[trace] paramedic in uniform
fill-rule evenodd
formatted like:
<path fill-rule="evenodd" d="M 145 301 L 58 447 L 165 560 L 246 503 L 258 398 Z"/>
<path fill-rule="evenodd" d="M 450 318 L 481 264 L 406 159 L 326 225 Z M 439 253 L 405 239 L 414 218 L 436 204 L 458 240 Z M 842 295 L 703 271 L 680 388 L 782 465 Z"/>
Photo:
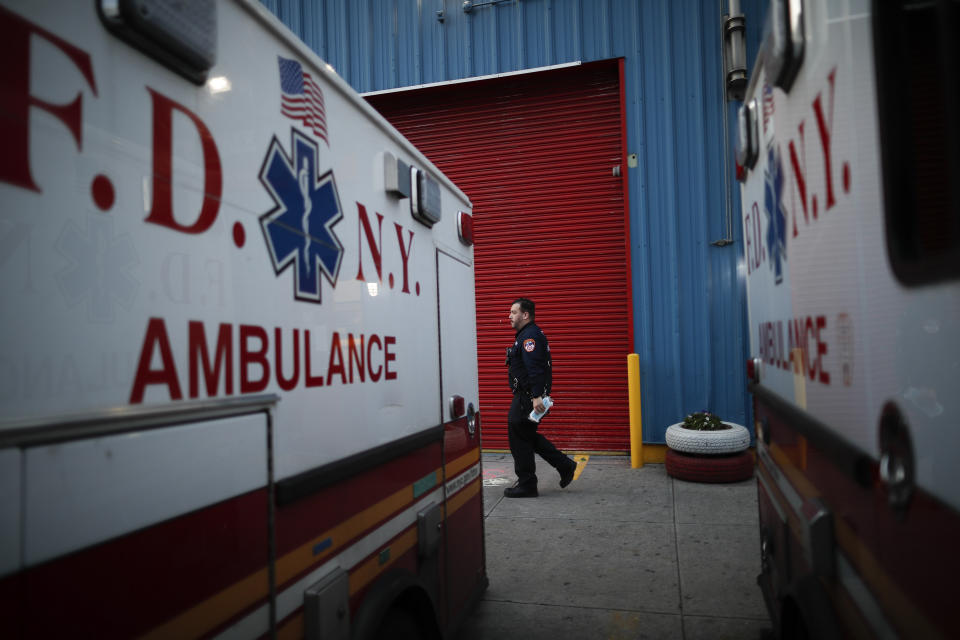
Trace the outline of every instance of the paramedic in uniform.
<path fill-rule="evenodd" d="M 515 471 L 518 478 L 516 485 L 505 489 L 504 494 L 508 498 L 533 497 L 538 496 L 535 457 L 537 453 L 560 473 L 560 488 L 566 487 L 573 479 L 577 464 L 558 450 L 549 440 L 537 432 L 538 423 L 529 419 L 530 410 L 544 411 L 543 397 L 549 395 L 552 379 L 552 368 L 547 338 L 535 323 L 535 304 L 527 298 L 518 298 L 511 306 L 509 317 L 512 327 L 517 331 L 514 344 L 507 349 L 508 378 L 513 394 L 508 420 L 509 445 L 515 464 Z"/>

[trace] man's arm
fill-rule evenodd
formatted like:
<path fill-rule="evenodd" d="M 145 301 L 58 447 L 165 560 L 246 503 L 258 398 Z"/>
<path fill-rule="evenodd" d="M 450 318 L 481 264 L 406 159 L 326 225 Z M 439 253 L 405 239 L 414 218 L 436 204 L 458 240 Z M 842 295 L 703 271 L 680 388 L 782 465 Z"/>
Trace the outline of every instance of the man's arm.
<path fill-rule="evenodd" d="M 520 352 L 527 374 L 527 388 L 534 401 L 534 406 L 540 412 L 543 408 L 542 398 L 545 393 L 550 374 L 548 367 L 549 355 L 545 338 L 539 330 L 523 337 L 520 343 Z"/>

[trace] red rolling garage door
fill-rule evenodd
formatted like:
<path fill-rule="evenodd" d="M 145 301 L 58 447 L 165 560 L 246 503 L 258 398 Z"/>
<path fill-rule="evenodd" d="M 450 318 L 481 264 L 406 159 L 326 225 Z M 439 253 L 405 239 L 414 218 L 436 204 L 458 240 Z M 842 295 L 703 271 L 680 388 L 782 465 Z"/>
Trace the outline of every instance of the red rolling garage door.
<path fill-rule="evenodd" d="M 510 399 L 504 363 L 506 347 L 514 340 L 507 313 L 514 298 L 524 295 L 536 301 L 537 321 L 549 339 L 553 359 L 555 408 L 543 422 L 540 430 L 563 450 L 629 450 L 629 429 L 626 358 L 632 344 L 631 288 L 624 180 L 613 173 L 624 160 L 624 127 L 619 60 L 484 80 L 451 84 L 369 96 L 367 100 L 470 196 L 474 206 L 475 265 L 481 408 L 485 449 L 508 448 L 506 417 Z"/>

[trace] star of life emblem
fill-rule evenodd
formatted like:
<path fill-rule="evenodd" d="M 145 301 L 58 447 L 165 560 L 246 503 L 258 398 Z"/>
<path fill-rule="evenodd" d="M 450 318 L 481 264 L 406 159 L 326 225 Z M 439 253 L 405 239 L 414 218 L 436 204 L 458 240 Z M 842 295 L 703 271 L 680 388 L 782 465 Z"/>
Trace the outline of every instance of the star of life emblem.
<path fill-rule="evenodd" d="M 293 264 L 295 299 L 321 303 L 321 272 L 331 285 L 335 287 L 344 251 L 343 247 L 333 228 L 343 215 L 332 169 L 318 176 L 319 150 L 317 143 L 295 128 L 291 128 L 291 146 L 289 157 L 275 136 L 268 150 L 260 174 L 260 180 L 273 199 L 276 207 L 260 217 L 261 226 L 277 276 Z"/>
<path fill-rule="evenodd" d="M 768 152 L 768 158 L 764 176 L 765 184 L 764 210 L 767 216 L 767 230 L 766 237 L 767 253 L 770 258 L 770 267 L 774 270 L 775 284 L 781 284 L 783 277 L 783 263 L 787 257 L 787 217 L 783 199 L 784 178 L 782 161 L 779 149 L 771 145 Z"/>

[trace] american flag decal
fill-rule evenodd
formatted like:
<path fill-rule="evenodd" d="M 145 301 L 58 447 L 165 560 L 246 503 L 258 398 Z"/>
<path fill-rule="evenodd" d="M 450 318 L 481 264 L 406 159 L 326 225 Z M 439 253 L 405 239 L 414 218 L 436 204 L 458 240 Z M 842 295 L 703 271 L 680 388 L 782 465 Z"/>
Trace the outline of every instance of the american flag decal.
<path fill-rule="evenodd" d="M 288 118 L 300 122 L 307 127 L 318 137 L 328 144 L 324 100 L 320 86 L 314 82 L 310 74 L 304 70 L 299 62 L 278 56 L 280 80 L 282 96 L 281 113 Z"/>
<path fill-rule="evenodd" d="M 767 83 L 763 89 L 762 109 L 763 119 L 763 133 L 767 132 L 769 122 L 775 111 L 775 107 L 772 89 Z"/>

